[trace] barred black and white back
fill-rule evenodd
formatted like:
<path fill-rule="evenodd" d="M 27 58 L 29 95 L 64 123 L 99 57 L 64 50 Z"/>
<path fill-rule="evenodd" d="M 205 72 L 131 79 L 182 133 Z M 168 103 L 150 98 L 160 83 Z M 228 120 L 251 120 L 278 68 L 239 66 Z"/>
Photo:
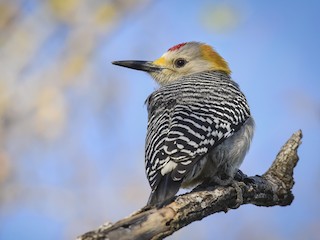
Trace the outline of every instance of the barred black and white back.
<path fill-rule="evenodd" d="M 174 196 L 181 186 L 185 187 L 192 186 L 219 175 L 233 177 L 241 163 L 249 147 L 253 134 L 254 122 L 250 115 L 250 111 L 246 99 L 235 82 L 231 80 L 229 75 L 221 71 L 207 71 L 186 76 L 161 87 L 150 95 L 146 101 L 148 106 L 148 125 L 146 141 L 145 160 L 146 173 L 152 190 L 148 203 L 152 205 L 163 201 Z"/>

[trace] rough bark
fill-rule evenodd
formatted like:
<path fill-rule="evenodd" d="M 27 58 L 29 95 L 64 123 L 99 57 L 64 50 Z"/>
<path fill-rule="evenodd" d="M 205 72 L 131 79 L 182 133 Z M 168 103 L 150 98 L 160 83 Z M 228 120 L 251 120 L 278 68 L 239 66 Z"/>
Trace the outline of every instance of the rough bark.
<path fill-rule="evenodd" d="M 291 190 L 294 184 L 293 174 L 293 170 L 299 159 L 297 153 L 298 148 L 301 143 L 302 133 L 300 129 L 291 136 L 291 137 L 282 148 L 271 166 L 262 176 L 244 177 L 230 186 L 204 186 L 198 187 L 189 193 L 178 196 L 170 203 L 160 208 L 144 208 L 128 217 L 121 220 L 113 224 L 107 223 L 97 229 L 84 234 L 76 239 L 81 240 L 97 240 L 108 239 L 112 240 L 139 239 L 162 239 L 172 234 L 179 229 L 186 226 L 194 221 L 200 220 L 209 215 L 222 211 L 226 212 L 230 209 L 235 209 L 244 204 L 253 204 L 259 206 L 286 206 L 291 204 L 294 198 Z"/>

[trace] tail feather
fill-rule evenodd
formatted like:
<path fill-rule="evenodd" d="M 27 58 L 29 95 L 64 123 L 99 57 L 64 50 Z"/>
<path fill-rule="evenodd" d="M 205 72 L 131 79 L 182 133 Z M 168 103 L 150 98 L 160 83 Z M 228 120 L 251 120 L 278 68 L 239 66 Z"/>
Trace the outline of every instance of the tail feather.
<path fill-rule="evenodd" d="M 172 199 L 178 191 L 181 185 L 182 180 L 178 181 L 174 181 L 170 173 L 163 176 L 158 185 L 155 189 L 153 189 L 148 200 L 147 206 L 148 205 L 157 205 L 162 204 L 166 201 Z"/>

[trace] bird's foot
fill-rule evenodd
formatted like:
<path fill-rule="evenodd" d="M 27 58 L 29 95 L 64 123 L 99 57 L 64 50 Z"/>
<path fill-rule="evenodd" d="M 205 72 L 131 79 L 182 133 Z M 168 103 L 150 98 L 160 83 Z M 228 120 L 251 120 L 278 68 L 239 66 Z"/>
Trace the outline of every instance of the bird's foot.
<path fill-rule="evenodd" d="M 229 177 L 231 176 L 222 179 L 222 178 L 215 176 L 217 177 L 214 177 L 213 181 L 222 186 L 233 186 L 236 191 L 237 195 L 236 200 L 236 204 L 233 208 L 235 209 L 239 207 L 243 202 L 243 196 L 242 192 L 241 185 L 245 185 L 245 180 L 248 179 L 247 175 L 243 174 L 242 171 L 239 170 L 239 175 L 241 176 L 241 180 L 244 180 L 239 182 L 235 175 L 235 177 Z"/>
<path fill-rule="evenodd" d="M 246 184 L 244 181 L 240 181 L 240 180 L 238 177 L 237 179 L 232 177 L 223 178 L 223 179 L 217 176 L 214 177 L 214 178 L 209 181 L 206 181 L 194 188 L 193 191 L 200 191 L 209 187 L 228 186 L 230 186 L 234 188 L 236 192 L 237 196 L 236 197 L 235 206 L 231 208 L 235 209 L 239 207 L 239 206 L 243 204 L 243 193 L 241 187 L 242 186 Z M 242 175 L 240 176 L 245 176 L 245 177 L 241 179 L 245 179 L 243 180 L 249 179 L 241 171 Z"/>
<path fill-rule="evenodd" d="M 243 193 L 241 187 L 241 185 L 245 185 L 245 183 L 241 182 L 236 181 L 238 180 L 233 180 L 231 184 L 232 188 L 233 186 L 235 190 L 237 195 L 235 205 L 233 208 L 234 209 L 238 208 L 239 206 L 243 204 Z"/>
<path fill-rule="evenodd" d="M 234 177 L 234 181 L 235 180 L 239 182 L 242 182 L 246 184 L 255 183 L 255 179 L 253 177 L 249 177 L 240 170 L 238 170 L 235 175 Z"/>

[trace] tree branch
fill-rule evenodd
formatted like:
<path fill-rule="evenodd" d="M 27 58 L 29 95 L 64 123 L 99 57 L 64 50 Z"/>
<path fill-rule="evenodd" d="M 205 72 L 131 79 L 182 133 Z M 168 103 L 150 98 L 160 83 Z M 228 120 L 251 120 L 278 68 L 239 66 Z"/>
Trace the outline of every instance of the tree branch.
<path fill-rule="evenodd" d="M 189 193 L 178 196 L 170 203 L 160 208 L 144 208 L 135 213 L 130 216 L 119 221 L 114 224 L 107 223 L 95 230 L 84 234 L 76 239 L 79 240 L 90 240 L 115 239 L 119 240 L 132 239 L 162 239 L 172 234 L 179 229 L 195 221 L 200 220 L 209 215 L 222 211 L 226 212 L 230 209 L 235 209 L 244 204 L 253 204 L 259 206 L 276 206 L 274 205 L 286 206 L 291 204 L 294 198 L 291 190 L 294 184 L 293 174 L 293 170 L 299 159 L 297 153 L 298 148 L 301 143 L 302 133 L 300 130 L 293 134 L 279 152 L 271 167 L 262 176 L 246 177 L 230 186 L 204 186 L 198 187 Z"/>

